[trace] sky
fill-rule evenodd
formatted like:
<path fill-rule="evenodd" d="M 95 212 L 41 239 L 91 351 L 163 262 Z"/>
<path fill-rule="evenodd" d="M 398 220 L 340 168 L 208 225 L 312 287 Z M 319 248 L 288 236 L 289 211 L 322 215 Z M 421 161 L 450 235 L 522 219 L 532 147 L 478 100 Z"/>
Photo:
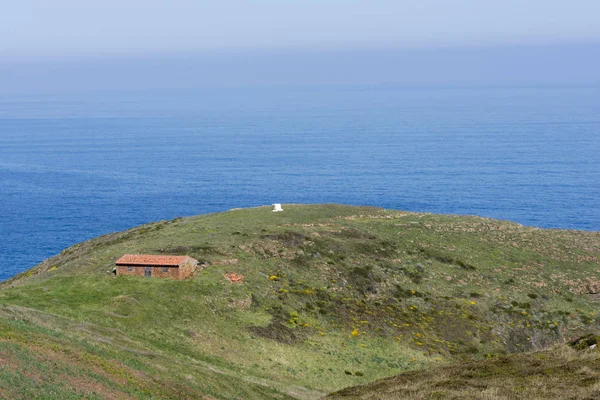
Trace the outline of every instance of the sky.
<path fill-rule="evenodd" d="M 334 83 L 447 82 L 481 81 L 495 79 L 500 82 L 536 80 L 561 81 L 598 81 L 600 38 L 600 1 L 594 0 L 243 0 L 20 0 L 3 2 L 0 15 L 0 92 L 88 88 L 92 90 L 102 87 L 175 87 L 183 85 L 290 84 L 321 83 L 333 77 Z M 447 64 L 449 69 L 430 68 L 435 63 Z M 201 79 L 189 71 L 203 71 Z M 547 72 L 539 70 L 555 62 Z M 513 65 L 522 63 L 520 70 Z M 183 74 L 179 80 L 172 77 Z"/>

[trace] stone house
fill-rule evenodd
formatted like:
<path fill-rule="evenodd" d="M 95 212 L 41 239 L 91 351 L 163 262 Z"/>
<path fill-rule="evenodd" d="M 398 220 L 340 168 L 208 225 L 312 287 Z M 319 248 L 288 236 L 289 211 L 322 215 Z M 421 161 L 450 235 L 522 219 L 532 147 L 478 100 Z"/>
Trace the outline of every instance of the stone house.
<path fill-rule="evenodd" d="M 178 279 L 179 280 L 189 278 L 198 265 L 198 261 L 188 256 L 180 256 L 129 254 L 125 254 L 116 261 L 116 276 L 127 275 L 166 278 Z"/>

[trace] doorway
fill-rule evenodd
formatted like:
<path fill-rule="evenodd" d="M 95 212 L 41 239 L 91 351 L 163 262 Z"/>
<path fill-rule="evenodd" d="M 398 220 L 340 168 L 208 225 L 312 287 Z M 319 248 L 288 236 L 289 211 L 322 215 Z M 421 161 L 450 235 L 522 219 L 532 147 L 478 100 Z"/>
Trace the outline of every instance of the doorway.
<path fill-rule="evenodd" d="M 144 276 L 147 277 L 151 277 L 152 275 L 152 267 L 145 267 L 144 270 Z"/>

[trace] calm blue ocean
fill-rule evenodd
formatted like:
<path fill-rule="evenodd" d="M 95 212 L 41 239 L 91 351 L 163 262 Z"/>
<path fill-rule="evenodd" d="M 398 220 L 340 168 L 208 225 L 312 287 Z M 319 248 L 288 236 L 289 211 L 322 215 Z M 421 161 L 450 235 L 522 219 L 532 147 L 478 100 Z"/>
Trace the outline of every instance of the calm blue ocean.
<path fill-rule="evenodd" d="M 155 220 L 274 203 L 346 203 L 425 212 L 471 214 L 511 220 L 530 226 L 600 230 L 600 87 L 487 87 L 467 88 L 413 87 L 348 87 L 272 88 L 0 97 L 0 279 L 5 279 L 78 242 Z"/>

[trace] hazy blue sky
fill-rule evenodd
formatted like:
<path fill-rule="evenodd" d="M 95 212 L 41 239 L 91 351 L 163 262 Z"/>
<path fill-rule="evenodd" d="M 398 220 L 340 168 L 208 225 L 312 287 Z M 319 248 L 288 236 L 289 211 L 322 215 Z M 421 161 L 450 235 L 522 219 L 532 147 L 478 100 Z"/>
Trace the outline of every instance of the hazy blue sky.
<path fill-rule="evenodd" d="M 242 84 L 265 83 L 294 83 L 297 79 L 291 73 L 301 73 L 304 62 L 310 74 L 297 81 L 327 81 L 327 75 L 343 69 L 348 81 L 372 81 L 376 83 L 412 80 L 411 75 L 401 79 L 397 69 L 410 64 L 409 73 L 417 75 L 417 81 L 444 81 L 446 71 L 429 67 L 431 63 L 449 63 L 451 72 L 447 79 L 457 81 L 492 78 L 502 63 L 511 71 L 523 56 L 523 80 L 540 68 L 540 60 L 564 63 L 566 70 L 557 65 L 548 66 L 555 72 L 548 80 L 559 80 L 561 71 L 566 72 L 564 81 L 576 77 L 595 80 L 599 76 L 594 71 L 600 56 L 588 53 L 598 52 L 600 41 L 600 0 L 240 0 L 20 0 L 3 2 L 0 14 L 0 93 L 63 85 L 96 88 L 89 81 L 96 78 L 96 86 L 125 86 L 148 64 L 151 71 L 141 71 L 143 75 L 152 75 L 147 82 L 138 79 L 141 88 L 153 81 L 155 87 L 185 86 L 185 81 L 173 82 L 172 76 L 182 65 L 212 74 L 214 79 L 194 78 L 190 84 L 229 82 Z M 270 80 L 263 72 L 270 69 L 277 76 Z M 483 63 L 480 75 L 472 64 Z M 429 75 L 419 72 L 424 66 Z M 593 65 L 581 66 L 578 61 Z"/>

